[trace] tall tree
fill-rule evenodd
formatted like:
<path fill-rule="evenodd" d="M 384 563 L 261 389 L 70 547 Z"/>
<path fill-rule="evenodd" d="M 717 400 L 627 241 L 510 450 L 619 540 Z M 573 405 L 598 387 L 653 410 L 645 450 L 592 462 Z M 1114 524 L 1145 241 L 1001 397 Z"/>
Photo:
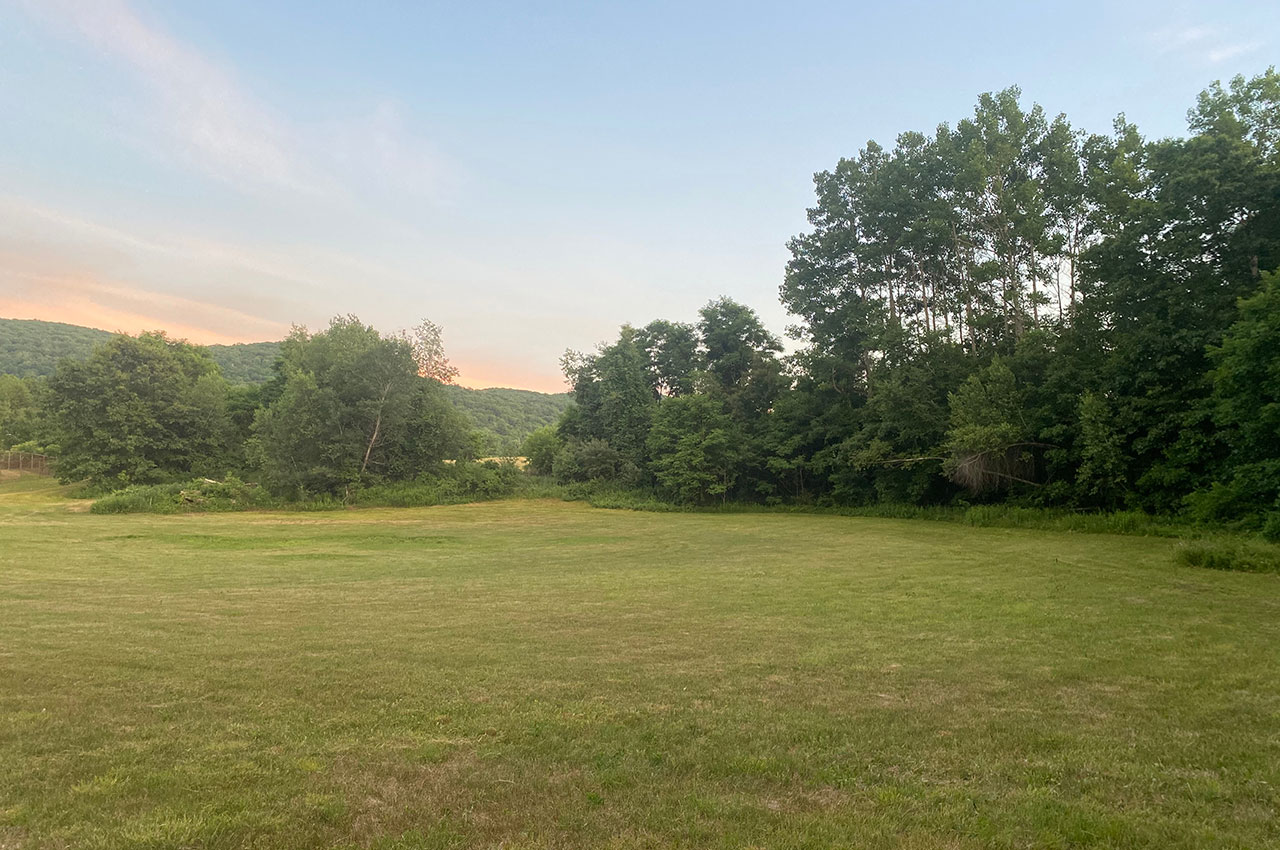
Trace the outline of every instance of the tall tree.
<path fill-rule="evenodd" d="M 1226 331 L 1221 345 L 1211 349 L 1213 391 L 1212 396 L 1213 418 L 1229 449 L 1228 460 L 1211 502 L 1214 519 L 1235 519 L 1280 511 L 1280 274 L 1263 274 L 1258 292 L 1240 303 L 1238 320 Z"/>
<path fill-rule="evenodd" d="M 1147 143 L 1139 157 L 1113 158 L 1122 170 L 1120 190 L 1107 194 L 1108 224 L 1104 237 L 1082 257 L 1087 292 L 1079 311 L 1104 331 L 1108 353 L 1102 381 L 1114 403 L 1140 505 L 1155 510 L 1176 510 L 1185 494 L 1207 484 L 1227 453 L 1212 419 L 1208 349 L 1219 344 L 1236 314 L 1236 302 L 1259 286 L 1260 270 L 1280 266 L 1280 167 L 1268 117 L 1280 110 L 1280 76 L 1271 71 L 1253 81 L 1235 80 L 1229 92 L 1218 87 L 1208 90 L 1191 114 L 1192 137 Z"/>
<path fill-rule="evenodd" d="M 215 364 L 203 349 L 170 339 L 161 333 L 146 333 L 137 337 L 117 336 L 97 348 L 86 361 L 64 361 L 49 381 L 49 402 L 54 429 L 61 452 L 57 462 L 57 473 L 63 481 L 88 480 L 98 486 L 149 483 L 192 474 L 218 474 L 223 471 L 230 428 L 226 406 L 227 388 Z"/>
<path fill-rule="evenodd" d="M 647 434 L 656 401 L 650 381 L 649 358 L 641 345 L 638 332 L 629 325 L 622 328 L 616 342 L 601 347 L 593 356 L 570 351 L 561 359 L 564 372 L 573 389 L 575 405 L 561 421 L 560 430 L 564 437 L 581 442 L 594 439 L 604 441 L 635 466 L 644 467 Z"/>
<path fill-rule="evenodd" d="M 281 491 L 339 492 L 372 479 L 410 477 L 451 452 L 456 453 L 464 441 L 462 420 L 440 391 L 437 379 L 420 375 L 421 366 L 410 341 L 401 336 L 385 337 L 353 316 L 333 318 L 327 330 L 313 334 L 297 327 L 281 347 L 277 397 L 256 415 L 252 455 L 271 485 Z"/>
<path fill-rule="evenodd" d="M 727 499 L 741 471 L 743 440 L 731 418 L 724 412 L 719 402 L 705 395 L 691 395 L 666 400 L 658 408 L 647 440 L 654 473 L 662 489 L 678 501 L 702 503 L 714 498 Z"/>

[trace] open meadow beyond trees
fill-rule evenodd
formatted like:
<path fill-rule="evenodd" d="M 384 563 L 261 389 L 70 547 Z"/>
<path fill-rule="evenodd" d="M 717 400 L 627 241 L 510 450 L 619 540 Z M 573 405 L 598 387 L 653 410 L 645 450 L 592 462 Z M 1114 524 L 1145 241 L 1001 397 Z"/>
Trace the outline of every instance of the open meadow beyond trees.
<path fill-rule="evenodd" d="M 0 848 L 273 847 L 1237 847 L 1280 846 L 1276 817 L 1280 793 L 1280 578 L 1176 566 L 1177 541 L 817 515 L 640 513 L 551 501 L 513 501 L 435 508 L 169 516 L 89 514 L 44 478 L 0 482 Z"/>

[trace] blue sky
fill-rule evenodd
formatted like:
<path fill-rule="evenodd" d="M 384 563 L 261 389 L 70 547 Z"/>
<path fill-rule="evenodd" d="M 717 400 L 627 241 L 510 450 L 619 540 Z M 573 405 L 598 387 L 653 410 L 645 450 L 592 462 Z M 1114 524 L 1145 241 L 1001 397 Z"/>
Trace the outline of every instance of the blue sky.
<path fill-rule="evenodd" d="M 389 332 L 427 317 L 441 324 L 463 384 L 561 389 L 556 359 L 566 347 L 588 349 L 625 322 L 693 318 L 699 305 L 724 293 L 751 305 L 780 333 L 789 320 L 776 300 L 789 237 L 804 229 L 812 175 L 875 140 L 965 117 L 979 93 L 1018 84 L 1025 97 L 1089 130 L 1104 131 L 1122 110 L 1150 137 L 1179 134 L 1196 93 L 1212 80 L 1260 72 L 1278 54 L 1280 11 L 1271 3 L 547 3 L 156 2 L 152 0 L 0 0 L 0 315 L 58 320 L 128 331 L 160 327 L 202 343 L 280 338 L 292 322 L 320 328 L 334 314 L 351 312 Z"/>

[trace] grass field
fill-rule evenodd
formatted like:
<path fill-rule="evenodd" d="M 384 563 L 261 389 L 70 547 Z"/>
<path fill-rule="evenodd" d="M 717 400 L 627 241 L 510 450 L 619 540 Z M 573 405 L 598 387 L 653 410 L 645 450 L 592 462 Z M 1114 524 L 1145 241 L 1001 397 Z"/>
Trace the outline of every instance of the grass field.
<path fill-rule="evenodd" d="M 1172 541 L 833 516 L 650 514 L 547 501 L 339 513 L 95 516 L 29 478 L 0 482 L 0 848 L 873 847 L 940 848 L 1037 847 L 1263 848 L 1280 846 L 1280 578 L 1175 567 Z"/>

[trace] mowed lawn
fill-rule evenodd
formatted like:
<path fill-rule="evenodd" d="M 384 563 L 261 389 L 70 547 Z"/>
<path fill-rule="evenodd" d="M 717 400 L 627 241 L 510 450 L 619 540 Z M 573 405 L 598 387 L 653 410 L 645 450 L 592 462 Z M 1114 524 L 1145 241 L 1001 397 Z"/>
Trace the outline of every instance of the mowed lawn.
<path fill-rule="evenodd" d="M 27 482 L 0 488 L 0 822 L 0 848 L 889 847 L 926 848 L 1046 847 L 1261 848 L 1280 844 L 1280 578 L 1175 567 L 1172 541 L 823 516 L 631 513 L 549 501 L 311 514 L 98 517 Z"/>

